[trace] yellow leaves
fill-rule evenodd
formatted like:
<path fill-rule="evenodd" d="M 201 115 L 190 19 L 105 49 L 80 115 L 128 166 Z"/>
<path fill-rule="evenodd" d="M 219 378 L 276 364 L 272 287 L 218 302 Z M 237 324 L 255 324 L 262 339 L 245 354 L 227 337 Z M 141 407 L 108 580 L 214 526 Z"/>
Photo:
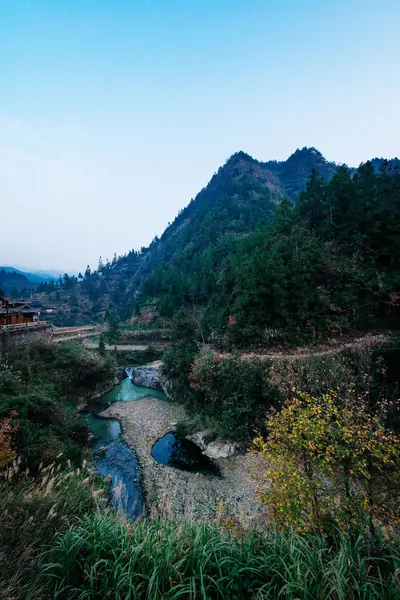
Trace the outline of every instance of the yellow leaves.
<path fill-rule="evenodd" d="M 287 398 L 280 413 L 268 414 L 265 424 L 269 434 L 266 439 L 259 435 L 255 441 L 254 451 L 264 457 L 266 466 L 262 477 L 267 483 L 266 488 L 259 491 L 258 497 L 269 506 L 279 527 L 291 527 L 297 530 L 320 527 L 321 522 L 326 518 L 340 526 L 350 526 L 365 517 L 365 512 L 373 510 L 367 499 L 368 491 L 365 487 L 372 477 L 371 464 L 375 475 L 399 463 L 400 456 L 399 441 L 390 431 L 385 430 L 377 417 L 368 414 L 360 397 L 356 402 L 347 403 L 340 397 L 338 392 L 331 390 L 316 398 L 292 388 L 293 396 Z M 355 390 L 351 388 L 348 392 L 354 394 Z"/>

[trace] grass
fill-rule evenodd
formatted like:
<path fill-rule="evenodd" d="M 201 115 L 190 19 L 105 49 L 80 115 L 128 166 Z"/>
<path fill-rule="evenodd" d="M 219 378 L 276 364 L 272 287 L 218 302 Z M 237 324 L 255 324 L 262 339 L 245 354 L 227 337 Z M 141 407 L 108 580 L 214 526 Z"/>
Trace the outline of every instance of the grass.
<path fill-rule="evenodd" d="M 134 522 L 114 513 L 107 507 L 102 483 L 84 467 L 74 470 L 54 464 L 42 469 L 35 478 L 19 473 L 19 464 L 15 463 L 0 483 L 0 597 L 9 600 L 82 600 L 87 599 L 184 600 L 394 600 L 399 598 L 400 539 L 395 536 L 389 541 L 360 534 L 356 540 L 340 533 L 333 539 L 317 535 L 295 535 L 290 532 L 280 533 L 271 529 L 258 533 L 232 527 L 225 529 L 212 524 L 183 521 L 158 516 L 153 519 L 140 519 Z"/>
<path fill-rule="evenodd" d="M 146 520 L 128 525 L 110 513 L 96 513 L 84 517 L 77 526 L 58 536 L 53 548 L 42 555 L 42 572 L 49 597 L 66 599 L 101 598 L 121 599 L 125 598 L 153 600 L 186 598 L 203 600 L 288 599 L 349 600 L 354 598 L 371 599 L 390 599 L 400 598 L 396 570 L 400 557 L 399 547 L 388 549 L 385 542 L 374 548 L 368 539 L 361 537 L 353 543 L 340 534 L 330 545 L 324 537 L 314 536 L 304 537 L 270 531 L 262 536 L 256 534 L 223 532 L 215 526 L 158 518 L 151 521 Z"/>
<path fill-rule="evenodd" d="M 0 598 L 8 599 L 21 598 L 25 599 L 32 598 L 43 599 L 47 597 L 42 590 L 42 586 L 38 580 L 40 571 L 38 556 L 54 542 L 54 536 L 67 530 L 87 514 L 106 504 L 106 495 L 103 481 L 88 470 L 85 465 L 77 469 L 71 469 L 70 464 L 54 463 L 40 469 L 36 477 L 31 477 L 28 472 L 21 472 L 21 463 L 15 461 L 6 472 L 0 474 Z"/>

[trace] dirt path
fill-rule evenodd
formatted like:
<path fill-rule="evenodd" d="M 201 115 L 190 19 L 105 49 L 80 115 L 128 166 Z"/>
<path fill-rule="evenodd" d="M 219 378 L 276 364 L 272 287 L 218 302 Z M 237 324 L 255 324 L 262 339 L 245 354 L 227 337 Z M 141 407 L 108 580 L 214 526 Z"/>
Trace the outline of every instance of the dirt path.
<path fill-rule="evenodd" d="M 157 463 L 151 456 L 152 446 L 158 439 L 173 429 L 177 422 L 185 418 L 185 409 L 180 405 L 156 398 L 146 398 L 133 402 L 118 402 L 109 407 L 101 416 L 118 419 L 122 426 L 124 439 L 135 452 L 142 468 L 142 481 L 145 497 L 145 504 L 150 514 L 161 512 L 168 515 L 206 521 L 220 520 L 229 517 L 237 519 L 244 525 L 265 521 L 265 512 L 263 506 L 255 499 L 256 489 L 256 480 L 252 477 L 253 467 L 253 458 L 249 453 L 215 461 L 221 471 L 222 477 L 211 476 L 183 471 Z"/>
<path fill-rule="evenodd" d="M 161 350 L 165 348 L 166 344 L 155 343 L 151 343 L 139 344 L 119 344 L 115 345 L 111 344 L 106 344 L 105 346 L 106 350 L 112 351 L 116 349 L 119 351 L 129 350 L 132 351 L 143 351 L 147 350 L 150 345 L 157 350 Z M 98 349 L 98 341 L 93 341 L 87 340 L 83 343 L 85 347 L 91 349 Z"/>
<path fill-rule="evenodd" d="M 344 344 L 339 342 L 337 345 L 315 347 L 315 349 L 301 347 L 291 351 L 285 352 L 286 351 L 263 354 L 265 353 L 245 353 L 241 354 L 241 358 L 245 359 L 266 361 L 271 360 L 282 360 L 291 361 L 313 357 L 320 357 L 339 353 L 346 349 L 362 348 L 371 347 L 381 344 L 389 340 L 389 336 L 384 334 L 378 334 L 376 335 L 367 335 Z M 230 354 L 218 354 L 223 358 L 231 356 Z"/>
<path fill-rule="evenodd" d="M 69 335 L 65 336 L 53 337 L 52 340 L 53 343 L 58 343 L 74 339 L 81 339 L 94 336 L 99 336 L 101 332 L 90 332 L 86 333 L 77 333 L 69 336 Z"/>

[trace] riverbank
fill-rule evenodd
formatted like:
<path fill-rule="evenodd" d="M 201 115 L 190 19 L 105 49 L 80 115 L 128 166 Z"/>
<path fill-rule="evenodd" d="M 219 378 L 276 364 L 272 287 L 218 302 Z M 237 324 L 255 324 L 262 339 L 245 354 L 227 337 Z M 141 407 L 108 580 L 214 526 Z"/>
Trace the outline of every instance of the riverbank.
<path fill-rule="evenodd" d="M 251 474 L 253 458 L 249 453 L 214 460 L 221 473 L 221 477 L 183 471 L 157 463 L 151 456 L 152 445 L 161 437 L 173 429 L 176 423 L 186 418 L 186 410 L 178 404 L 151 397 L 132 402 L 117 402 L 101 413 L 101 417 L 117 419 L 120 423 L 123 431 L 123 438 L 135 453 L 142 469 L 141 480 L 148 515 L 164 514 L 168 516 L 181 517 L 207 522 L 232 518 L 246 527 L 266 520 L 265 509 L 255 498 L 257 484 Z"/>
<path fill-rule="evenodd" d="M 105 394 L 111 391 L 120 381 L 120 380 L 116 375 L 112 380 L 102 383 L 95 385 L 93 389 L 89 390 L 85 393 L 80 394 L 78 398 L 77 411 L 79 413 L 89 410 L 91 405 L 100 397 Z"/>

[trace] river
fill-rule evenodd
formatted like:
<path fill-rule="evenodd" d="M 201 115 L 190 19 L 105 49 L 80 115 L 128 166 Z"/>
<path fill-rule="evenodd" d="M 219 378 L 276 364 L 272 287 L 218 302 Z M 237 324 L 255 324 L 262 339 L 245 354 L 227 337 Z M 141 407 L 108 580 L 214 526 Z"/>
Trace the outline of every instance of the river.
<path fill-rule="evenodd" d="M 133 384 L 131 378 L 127 377 L 109 392 L 100 396 L 90 408 L 91 412 L 85 416 L 91 432 L 95 437 L 93 448 L 95 455 L 94 462 L 100 474 L 110 476 L 112 481 L 110 485 L 110 500 L 116 510 L 121 508 L 129 518 L 134 518 L 141 514 L 143 509 L 143 502 L 140 484 L 140 468 L 135 454 L 121 439 L 122 430 L 118 420 L 101 418 L 98 414 L 107 408 L 111 403 L 124 401 L 129 402 L 149 397 L 154 397 L 165 399 L 163 392 L 150 388 L 141 387 Z"/>

